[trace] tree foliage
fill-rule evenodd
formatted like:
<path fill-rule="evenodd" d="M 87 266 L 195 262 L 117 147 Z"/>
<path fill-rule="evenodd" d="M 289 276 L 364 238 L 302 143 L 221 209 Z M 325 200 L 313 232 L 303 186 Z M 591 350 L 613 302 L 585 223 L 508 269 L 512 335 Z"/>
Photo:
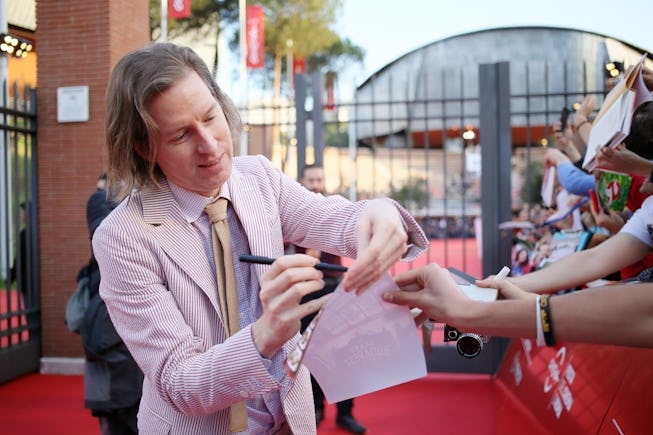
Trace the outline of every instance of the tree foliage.
<path fill-rule="evenodd" d="M 429 199 L 428 180 L 424 178 L 419 178 L 408 181 L 408 183 L 397 188 L 392 183 L 390 197 L 394 199 L 408 209 L 420 209 L 426 207 L 428 204 Z"/>
<path fill-rule="evenodd" d="M 296 56 L 305 58 L 334 44 L 340 38 L 329 28 L 336 21 L 336 13 L 341 6 L 341 0 L 263 0 L 261 3 L 264 9 L 265 21 L 265 51 L 273 56 L 283 56 L 290 53 Z M 289 45 L 288 41 L 292 41 L 292 45 Z"/>
<path fill-rule="evenodd" d="M 263 7 L 265 18 L 265 33 L 266 73 L 273 74 L 275 62 L 291 52 L 293 56 L 306 59 L 307 72 L 342 70 L 349 62 L 363 62 L 365 51 L 347 38 L 342 39 L 331 29 L 342 7 L 343 0 L 261 0 L 257 3 Z M 191 0 L 191 17 L 176 20 L 168 19 L 168 37 L 173 38 L 192 31 L 199 38 L 217 37 L 217 33 L 229 27 L 236 29 L 228 43 L 231 50 L 238 50 L 240 33 L 237 29 L 239 21 L 239 0 Z M 160 37 L 160 12 L 161 0 L 150 0 L 151 19 L 150 26 L 153 41 Z M 209 33 L 215 31 L 217 25 L 218 31 L 214 34 Z M 292 46 L 287 42 L 292 40 Z"/>
<path fill-rule="evenodd" d="M 313 53 L 307 60 L 307 71 L 310 72 L 323 70 L 336 71 L 341 71 L 351 62 L 359 63 L 363 62 L 365 55 L 365 50 L 355 44 L 347 38 L 343 39 L 339 39 L 325 49 Z"/>

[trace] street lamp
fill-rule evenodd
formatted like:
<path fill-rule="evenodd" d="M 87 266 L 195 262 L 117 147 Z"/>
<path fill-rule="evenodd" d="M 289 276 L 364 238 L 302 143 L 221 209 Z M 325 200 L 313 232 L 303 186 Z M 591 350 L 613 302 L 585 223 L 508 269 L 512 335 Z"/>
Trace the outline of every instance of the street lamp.
<path fill-rule="evenodd" d="M 19 58 L 25 58 L 28 54 L 33 49 L 33 45 L 31 41 L 22 38 L 8 33 L 0 33 L 0 52 L 3 54 L 10 55 Z"/>
<path fill-rule="evenodd" d="M 468 142 L 473 142 L 473 141 L 475 138 L 475 131 L 474 133 L 473 129 L 467 129 L 462 135 L 463 139 Z"/>

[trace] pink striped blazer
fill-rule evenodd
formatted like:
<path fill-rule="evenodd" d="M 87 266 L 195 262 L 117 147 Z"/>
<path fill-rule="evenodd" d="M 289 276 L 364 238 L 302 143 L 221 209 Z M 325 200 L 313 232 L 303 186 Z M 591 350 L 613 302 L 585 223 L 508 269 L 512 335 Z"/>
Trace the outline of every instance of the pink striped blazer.
<path fill-rule="evenodd" d="M 144 434 L 207 434 L 228 433 L 228 408 L 230 404 L 267 392 L 280 390 L 284 412 L 290 429 L 296 434 L 316 433 L 310 382 L 307 370 L 303 367 L 295 380 L 285 377 L 281 384 L 272 378 L 262 363 L 252 340 L 249 325 L 227 340 L 222 325 L 215 278 L 196 231 L 185 219 L 165 180 L 161 184 L 133 194 L 119 205 L 103 222 L 94 234 L 93 247 L 102 275 L 100 290 L 116 328 L 145 374 L 142 399 L 138 417 L 139 431 Z M 284 241 L 328 251 L 341 256 L 356 257 L 355 223 L 363 205 L 337 196 L 327 198 L 311 193 L 275 168 L 261 155 L 234 158 L 233 172 L 227 183 L 233 206 L 247 234 L 252 254 L 274 257 L 283 255 Z M 398 205 L 411 233 L 426 241 L 415 221 Z M 259 278 L 268 266 L 259 265 L 255 267 Z M 284 346 L 287 352 L 294 346 L 297 336 Z M 417 248 L 411 257 L 421 252 Z"/>

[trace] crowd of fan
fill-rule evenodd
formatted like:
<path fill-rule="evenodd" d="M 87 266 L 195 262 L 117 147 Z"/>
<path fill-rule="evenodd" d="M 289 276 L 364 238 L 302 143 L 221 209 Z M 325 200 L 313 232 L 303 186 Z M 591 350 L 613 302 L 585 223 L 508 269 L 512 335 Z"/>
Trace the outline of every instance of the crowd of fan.
<path fill-rule="evenodd" d="M 394 277 L 402 291 L 384 295 L 386 301 L 422 308 L 422 318 L 431 318 L 453 326 L 462 331 L 472 331 L 486 335 L 524 337 L 536 337 L 539 345 L 555 345 L 556 340 L 653 347 L 653 209 L 653 105 L 651 101 L 636 105 L 627 137 L 615 147 L 600 146 L 595 154 L 596 168 L 588 172 L 584 168 L 585 153 L 598 107 L 595 96 L 587 96 L 570 116 L 565 127 L 560 121 L 553 124 L 555 144 L 546 151 L 546 168 L 555 167 L 555 186 L 551 193 L 552 203 L 531 210 L 522 220 L 528 220 L 530 225 L 514 226 L 516 237 L 511 276 L 506 279 L 487 278 L 476 282 L 479 286 L 499 289 L 500 299 L 491 303 L 472 301 L 460 294 L 446 270 L 434 264 Z M 607 188 L 600 182 L 605 172 L 620 175 L 624 189 L 629 185 L 628 195 L 621 207 L 610 207 L 609 201 L 601 202 L 602 190 Z M 646 88 L 641 95 L 648 97 L 653 88 L 653 71 L 643 66 L 642 77 Z"/>

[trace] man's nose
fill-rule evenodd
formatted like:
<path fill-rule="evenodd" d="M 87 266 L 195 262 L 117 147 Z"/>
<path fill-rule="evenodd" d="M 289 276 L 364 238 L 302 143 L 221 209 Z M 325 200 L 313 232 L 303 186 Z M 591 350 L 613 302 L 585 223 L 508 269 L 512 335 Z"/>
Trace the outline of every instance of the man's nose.
<path fill-rule="evenodd" d="M 204 152 L 208 152 L 213 151 L 217 143 L 217 141 L 212 133 L 210 129 L 203 127 L 199 127 L 197 134 L 197 145 L 200 150 Z"/>

